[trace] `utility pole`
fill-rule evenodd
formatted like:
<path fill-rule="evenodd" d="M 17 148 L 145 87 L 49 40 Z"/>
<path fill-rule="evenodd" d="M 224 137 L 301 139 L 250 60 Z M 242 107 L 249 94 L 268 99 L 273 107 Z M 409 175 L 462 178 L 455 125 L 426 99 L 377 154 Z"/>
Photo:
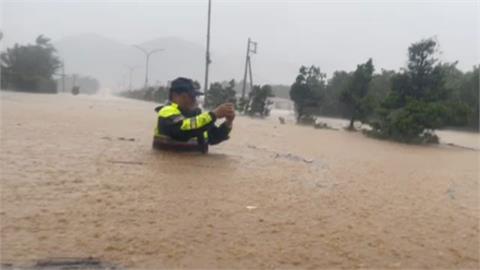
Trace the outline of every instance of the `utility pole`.
<path fill-rule="evenodd" d="M 253 87 L 253 80 L 252 71 L 251 62 L 249 59 L 248 64 L 249 73 L 250 83 L 250 91 L 252 91 Z"/>
<path fill-rule="evenodd" d="M 252 41 L 250 38 L 248 38 L 245 65 L 244 77 L 243 81 L 242 94 L 242 100 L 246 99 L 245 98 L 246 87 L 247 79 L 247 73 L 249 74 L 250 80 L 250 91 L 252 90 L 253 86 L 253 81 L 251 63 L 250 53 L 256 54 L 257 52 L 257 42 Z"/>
<path fill-rule="evenodd" d="M 66 77 L 65 72 L 65 62 L 63 59 L 62 64 L 62 92 L 66 93 L 64 92 L 66 92 L 65 87 L 65 78 L 66 80 L 65 75 Z"/>
<path fill-rule="evenodd" d="M 145 83 L 144 87 L 147 88 L 148 86 L 148 77 L 149 69 L 148 71 L 149 65 L 149 59 L 152 54 L 160 51 L 164 51 L 164 49 L 154 49 L 149 51 L 137 45 L 134 45 L 134 47 L 138 49 L 144 53 L 146 57 L 146 68 L 145 79 Z"/>
<path fill-rule="evenodd" d="M 209 0 L 208 3 L 208 17 L 207 30 L 206 57 L 205 79 L 204 84 L 204 91 L 206 95 L 206 93 L 208 89 L 208 85 L 209 67 L 210 62 L 211 64 L 210 53 L 210 31 L 211 11 L 211 0 Z"/>

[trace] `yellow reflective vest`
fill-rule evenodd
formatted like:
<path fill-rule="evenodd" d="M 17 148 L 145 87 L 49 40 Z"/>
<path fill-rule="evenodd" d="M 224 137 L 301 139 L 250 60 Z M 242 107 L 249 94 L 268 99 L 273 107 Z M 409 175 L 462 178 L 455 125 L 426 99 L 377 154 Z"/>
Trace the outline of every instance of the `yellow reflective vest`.
<path fill-rule="evenodd" d="M 181 111 L 177 104 L 172 102 L 160 108 L 158 112 L 158 118 L 157 125 L 154 132 L 154 138 L 153 147 L 157 149 L 161 149 L 183 151 L 197 151 L 208 152 L 208 144 L 217 144 L 229 138 L 230 128 L 223 124 L 218 127 L 214 124 L 216 118 L 214 114 L 210 112 L 201 112 L 200 110 L 186 114 Z"/>

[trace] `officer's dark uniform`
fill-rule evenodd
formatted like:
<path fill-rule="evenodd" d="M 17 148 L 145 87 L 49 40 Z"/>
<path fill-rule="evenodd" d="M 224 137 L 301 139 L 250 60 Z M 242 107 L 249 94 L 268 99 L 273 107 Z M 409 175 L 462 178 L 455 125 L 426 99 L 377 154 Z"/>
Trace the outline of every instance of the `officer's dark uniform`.
<path fill-rule="evenodd" d="M 208 152 L 208 145 L 214 145 L 219 143 L 228 139 L 231 128 L 224 123 L 217 127 L 215 124 L 216 116 L 211 112 L 203 112 L 199 109 L 192 112 L 186 112 L 181 110 L 177 104 L 170 102 L 165 105 L 157 108 L 158 115 L 158 119 L 154 134 L 153 147 L 160 150 L 195 151 Z M 197 95 L 203 94 L 196 89 L 191 79 L 181 78 L 172 81 L 170 92 L 188 92 Z"/>

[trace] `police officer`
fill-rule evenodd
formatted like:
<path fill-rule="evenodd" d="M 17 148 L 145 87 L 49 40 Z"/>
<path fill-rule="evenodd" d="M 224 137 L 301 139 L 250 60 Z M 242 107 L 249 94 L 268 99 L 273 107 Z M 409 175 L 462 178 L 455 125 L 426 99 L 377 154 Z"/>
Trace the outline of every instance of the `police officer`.
<path fill-rule="evenodd" d="M 213 110 L 208 112 L 202 112 L 198 107 L 196 98 L 204 94 L 198 90 L 198 84 L 195 84 L 191 79 L 180 77 L 171 82 L 169 101 L 165 106 L 157 107 L 158 118 L 154 136 L 153 145 L 154 149 L 166 150 L 189 151 L 200 151 L 204 153 L 208 152 L 208 145 L 214 145 L 222 142 L 228 139 L 235 116 L 234 104 L 226 103 L 219 106 Z M 216 119 L 226 119 L 220 126 L 215 125 Z"/>

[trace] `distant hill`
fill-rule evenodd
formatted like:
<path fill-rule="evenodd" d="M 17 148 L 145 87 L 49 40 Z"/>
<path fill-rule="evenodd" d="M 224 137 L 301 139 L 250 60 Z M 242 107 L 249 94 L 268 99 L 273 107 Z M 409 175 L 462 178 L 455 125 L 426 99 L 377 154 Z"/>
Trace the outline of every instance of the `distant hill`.
<path fill-rule="evenodd" d="M 147 48 L 151 49 L 158 48 L 162 48 L 166 50 L 155 54 L 151 57 L 150 67 L 152 72 L 150 74 L 153 79 L 152 82 L 158 81 L 163 82 L 169 81 L 176 77 L 181 76 L 192 78 L 203 84 L 205 68 L 205 50 L 203 46 L 175 37 L 167 37 L 165 38 L 160 38 L 140 44 L 141 48 Z M 140 51 L 134 51 L 137 57 L 143 59 Z M 144 76 L 144 70 L 142 69 L 140 73 Z"/>
<path fill-rule="evenodd" d="M 123 90 L 128 87 L 129 73 L 127 66 L 136 66 L 131 79 L 134 87 L 143 86 L 145 73 L 145 59 L 144 54 L 130 44 L 126 44 L 95 34 L 83 34 L 65 38 L 54 42 L 60 56 L 64 60 L 67 74 L 77 73 L 81 75 L 90 76 L 99 80 L 102 88 L 109 88 L 115 91 Z M 164 84 L 175 77 L 182 76 L 191 77 L 203 84 L 205 68 L 205 48 L 201 45 L 176 37 L 162 37 L 138 44 L 144 48 L 149 49 L 162 48 L 166 50 L 153 54 L 150 59 L 150 73 L 149 80 L 150 84 Z M 297 70 L 295 66 L 259 54 L 252 57 L 254 83 L 274 83 L 278 80 L 282 82 L 289 77 L 293 81 Z M 212 58 L 210 82 L 235 78 L 238 82 L 243 76 L 244 55 L 237 55 L 233 54 L 227 55 L 211 51 Z"/>
<path fill-rule="evenodd" d="M 128 72 L 126 66 L 136 62 L 136 58 L 135 51 L 129 46 L 108 38 L 93 34 L 84 34 L 63 39 L 54 43 L 59 55 L 65 62 L 65 70 L 67 74 L 77 73 L 78 74 L 91 76 L 99 80 L 102 87 L 115 88 L 119 86 Z"/>

